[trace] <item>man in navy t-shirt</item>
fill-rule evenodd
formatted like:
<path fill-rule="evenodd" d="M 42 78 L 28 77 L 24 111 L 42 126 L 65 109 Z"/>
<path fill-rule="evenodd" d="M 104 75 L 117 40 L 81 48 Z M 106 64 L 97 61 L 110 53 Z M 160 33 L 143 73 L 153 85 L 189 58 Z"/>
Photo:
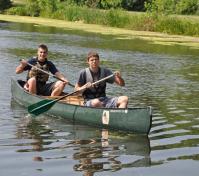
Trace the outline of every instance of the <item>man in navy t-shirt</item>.
<path fill-rule="evenodd" d="M 42 44 L 38 46 L 37 57 L 32 58 L 27 61 L 23 60 L 22 60 L 20 64 L 16 69 L 16 73 L 18 74 L 23 72 L 24 71 L 28 71 L 27 77 L 27 81 L 24 86 L 24 88 L 28 91 L 33 94 L 49 96 L 59 96 L 62 92 L 66 84 L 68 84 L 68 80 L 58 71 L 56 67 L 52 62 L 47 59 L 48 51 L 48 49 L 46 45 Z M 59 81 L 48 83 L 47 83 L 49 76 L 50 75 L 45 72 L 49 72 L 51 73 L 57 77 L 63 81 Z"/>

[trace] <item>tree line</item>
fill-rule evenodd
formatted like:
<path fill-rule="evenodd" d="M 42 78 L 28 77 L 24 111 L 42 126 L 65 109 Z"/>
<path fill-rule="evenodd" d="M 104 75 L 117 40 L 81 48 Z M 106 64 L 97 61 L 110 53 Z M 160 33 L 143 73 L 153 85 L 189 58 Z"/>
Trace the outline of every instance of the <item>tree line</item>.
<path fill-rule="evenodd" d="M 199 0 L 26 0 L 26 7 L 35 8 L 35 11 L 43 10 L 46 8 L 52 8 L 52 10 L 64 5 L 66 6 L 69 5 L 76 5 L 81 7 L 85 6 L 90 8 L 105 9 L 122 9 L 130 11 L 147 11 L 152 13 L 177 14 L 195 15 L 199 15 Z M 13 1 L 9 0 L 0 0 L 0 11 L 11 7 Z"/>

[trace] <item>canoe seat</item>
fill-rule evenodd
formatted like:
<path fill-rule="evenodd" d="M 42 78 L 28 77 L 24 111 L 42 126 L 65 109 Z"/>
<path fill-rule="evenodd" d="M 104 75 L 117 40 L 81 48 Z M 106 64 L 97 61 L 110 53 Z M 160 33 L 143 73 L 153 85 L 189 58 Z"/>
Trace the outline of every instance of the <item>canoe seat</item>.
<path fill-rule="evenodd" d="M 67 97 L 64 99 L 60 101 L 63 102 L 71 104 L 79 105 L 83 105 L 84 101 L 83 97 L 81 96 L 71 96 Z"/>
<path fill-rule="evenodd" d="M 70 104 L 79 105 L 83 105 L 84 101 L 83 97 L 81 96 L 76 95 L 73 95 L 66 97 L 63 99 L 59 101 L 61 102 Z M 45 96 L 45 98 L 52 99 L 56 99 L 62 97 L 60 96 Z"/>

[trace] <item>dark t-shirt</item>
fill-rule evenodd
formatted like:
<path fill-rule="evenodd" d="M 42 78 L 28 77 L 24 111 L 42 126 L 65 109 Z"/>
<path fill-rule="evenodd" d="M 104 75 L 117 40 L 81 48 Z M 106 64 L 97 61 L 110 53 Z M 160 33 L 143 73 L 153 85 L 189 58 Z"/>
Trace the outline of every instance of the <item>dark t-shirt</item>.
<path fill-rule="evenodd" d="M 83 93 L 84 98 L 88 100 L 89 99 L 97 98 L 101 97 L 105 97 L 106 95 L 106 83 L 110 83 L 113 84 L 114 82 L 114 77 L 110 77 L 112 78 L 106 80 L 98 85 L 97 84 L 94 88 L 85 90 Z M 99 73 L 102 71 L 100 67 L 100 69 L 99 72 L 95 74 L 91 72 L 91 74 L 93 79 L 94 80 L 90 82 L 95 82 L 99 80 L 112 74 L 113 74 L 111 70 L 104 68 L 103 69 L 103 76 L 101 75 L 102 73 Z M 78 86 L 82 86 L 88 82 L 87 80 L 86 69 L 84 69 L 80 71 L 79 76 L 77 82 L 80 85 Z"/>
<path fill-rule="evenodd" d="M 87 83 L 86 80 L 86 69 L 84 69 L 80 71 L 79 76 L 77 82 L 80 86 L 82 86 Z M 104 69 L 104 76 L 102 77 L 106 77 L 114 73 L 110 70 L 106 68 L 102 68 Z M 106 82 L 111 84 L 114 83 L 114 77 L 111 78 L 105 81 Z M 100 76 L 100 75 L 99 71 L 97 74 Z M 91 74 L 93 75 L 92 71 Z M 93 80 L 96 81 L 98 80 Z"/>
<path fill-rule="evenodd" d="M 57 71 L 58 73 L 58 70 L 54 64 L 50 61 L 46 60 L 46 61 L 41 63 L 44 65 L 47 64 L 49 67 L 49 71 L 54 75 Z M 36 59 L 38 58 L 32 58 L 28 60 L 28 63 L 32 65 L 35 65 L 38 60 Z M 25 72 L 27 70 L 31 70 L 32 67 L 28 65 L 24 68 Z"/>
<path fill-rule="evenodd" d="M 41 82 L 37 82 L 37 94 L 40 95 L 50 96 L 52 91 L 53 91 L 53 87 L 54 85 L 53 81 L 52 83 Z M 49 68 L 49 71 L 54 75 L 57 71 L 58 73 L 58 70 L 54 64 L 50 61 L 46 60 L 45 62 L 40 62 L 41 65 L 43 65 L 47 64 Z M 28 60 L 28 63 L 32 65 L 36 65 L 37 61 L 38 61 L 36 57 L 34 58 L 32 58 Z M 27 71 L 30 71 L 32 67 L 28 65 L 24 68 L 25 71 L 29 70 Z M 27 78 L 28 80 L 28 75 Z"/>

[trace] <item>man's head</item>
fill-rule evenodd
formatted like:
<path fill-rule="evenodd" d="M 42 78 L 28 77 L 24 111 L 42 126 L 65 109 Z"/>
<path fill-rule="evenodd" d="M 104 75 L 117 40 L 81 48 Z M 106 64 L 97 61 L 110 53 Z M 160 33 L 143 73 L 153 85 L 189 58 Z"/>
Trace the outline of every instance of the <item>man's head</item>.
<path fill-rule="evenodd" d="M 46 45 L 42 44 L 38 46 L 38 50 L 37 55 L 38 53 L 38 59 L 39 61 L 43 62 L 47 59 L 48 51 L 48 47 Z"/>
<path fill-rule="evenodd" d="M 99 56 L 98 53 L 94 51 L 90 51 L 87 56 L 87 60 L 88 62 L 90 58 L 93 57 L 98 58 L 99 60 Z"/>
<path fill-rule="evenodd" d="M 99 63 L 99 57 L 98 53 L 94 51 L 90 51 L 87 56 L 87 61 L 89 65 L 90 69 L 95 70 L 97 70 L 99 66 L 100 61 Z"/>

